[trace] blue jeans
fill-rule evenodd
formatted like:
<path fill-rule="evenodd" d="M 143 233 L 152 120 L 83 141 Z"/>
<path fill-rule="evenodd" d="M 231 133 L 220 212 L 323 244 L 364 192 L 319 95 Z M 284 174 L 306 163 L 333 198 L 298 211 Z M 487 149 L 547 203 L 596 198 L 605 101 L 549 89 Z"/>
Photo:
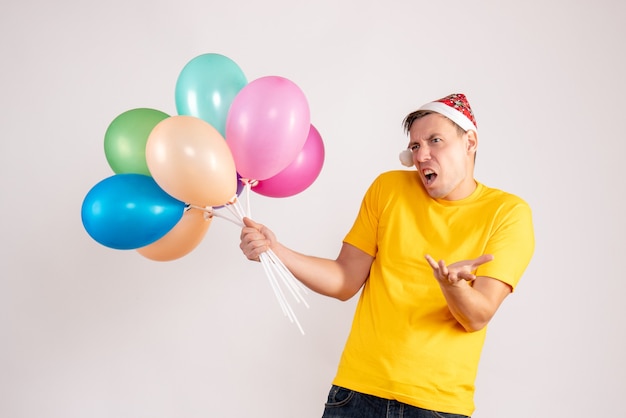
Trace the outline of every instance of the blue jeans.
<path fill-rule="evenodd" d="M 322 418 L 470 418 L 463 415 L 453 414 L 427 410 L 395 401 L 364 394 L 337 386 L 333 385 L 329 393 L 323 416 Z"/>

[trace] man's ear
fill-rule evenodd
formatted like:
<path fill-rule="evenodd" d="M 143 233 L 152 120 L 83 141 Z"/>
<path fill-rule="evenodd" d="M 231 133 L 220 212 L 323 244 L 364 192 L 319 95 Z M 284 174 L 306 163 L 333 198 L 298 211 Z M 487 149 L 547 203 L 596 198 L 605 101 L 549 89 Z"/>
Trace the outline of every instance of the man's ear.
<path fill-rule="evenodd" d="M 474 153 L 477 151 L 478 143 L 477 132 L 473 130 L 469 130 L 466 132 L 467 136 L 467 148 L 468 152 L 470 152 Z"/>

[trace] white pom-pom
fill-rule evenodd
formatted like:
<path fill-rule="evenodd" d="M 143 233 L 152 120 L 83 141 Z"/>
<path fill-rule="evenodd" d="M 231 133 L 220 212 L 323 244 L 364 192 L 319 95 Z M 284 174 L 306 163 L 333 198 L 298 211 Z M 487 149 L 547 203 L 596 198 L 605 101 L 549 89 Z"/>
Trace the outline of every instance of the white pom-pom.
<path fill-rule="evenodd" d="M 399 159 L 402 165 L 406 166 L 407 167 L 411 167 L 414 165 L 413 160 L 413 154 L 410 150 L 406 149 L 399 154 Z"/>

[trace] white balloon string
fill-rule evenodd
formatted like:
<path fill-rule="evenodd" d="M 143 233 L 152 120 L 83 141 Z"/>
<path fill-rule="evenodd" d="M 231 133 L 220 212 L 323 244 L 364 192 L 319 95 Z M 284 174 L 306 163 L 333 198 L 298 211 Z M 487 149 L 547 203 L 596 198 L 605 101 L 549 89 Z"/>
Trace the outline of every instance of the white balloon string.
<path fill-rule="evenodd" d="M 268 249 L 267 254 L 269 258 L 272 262 L 280 276 L 283 282 L 286 286 L 294 298 L 298 303 L 302 303 L 308 308 L 309 306 L 300 292 L 302 289 L 296 284 L 301 284 L 282 263 L 274 253 L 269 251 Z"/>
<path fill-rule="evenodd" d="M 251 218 L 251 212 L 250 197 L 250 193 L 251 185 L 250 181 L 246 180 L 245 183 L 246 204 L 246 214 L 248 218 Z"/>
<path fill-rule="evenodd" d="M 226 220 L 238 226 L 238 227 L 242 227 L 245 225 L 240 221 L 231 219 L 231 218 L 222 214 L 217 211 L 213 211 L 212 216 L 218 217 Z"/>
<path fill-rule="evenodd" d="M 291 294 L 294 299 L 299 303 L 301 302 L 301 297 L 298 292 L 298 289 L 295 287 L 293 285 L 287 276 L 281 271 L 279 267 L 275 265 L 271 259 L 265 258 L 277 269 L 276 271 L 279 275 L 282 281 Z M 265 252 L 263 255 L 267 257 L 268 256 Z"/>
<path fill-rule="evenodd" d="M 297 288 L 301 289 L 305 294 L 308 294 L 308 289 L 303 283 L 296 279 L 293 275 L 273 251 L 270 248 L 267 252 L 270 257 L 277 265 L 281 270 L 286 275 L 293 279 L 291 282 L 295 284 Z"/>
<path fill-rule="evenodd" d="M 300 292 L 307 293 L 307 288 L 299 281 L 294 276 L 271 249 L 270 249 L 260 255 L 259 258 L 269 282 L 269 283 L 283 313 L 291 322 L 296 324 L 303 336 L 305 333 L 293 310 L 289 304 L 281 287 L 278 278 L 279 278 L 298 304 L 302 303 L 308 308 L 310 307 Z M 250 198 L 250 189 L 256 182 L 243 179 L 246 191 L 246 203 L 245 212 L 237 195 L 232 200 L 217 209 L 225 208 L 232 216 L 227 216 L 214 208 L 210 207 L 188 206 L 206 212 L 210 217 L 215 216 L 226 220 L 240 227 L 244 227 L 243 218 L 247 216 L 251 219 Z"/>
<path fill-rule="evenodd" d="M 279 286 L 277 281 L 271 269 L 267 269 L 268 274 L 271 278 L 270 280 L 274 282 L 277 288 L 280 295 L 279 297 L 283 300 L 286 308 L 288 312 L 288 317 L 292 323 L 295 322 L 299 329 L 302 335 L 305 335 L 304 331 L 299 322 L 295 314 L 290 306 L 286 301 L 284 294 Z M 267 253 L 263 253 L 260 257 L 261 262 L 267 264 L 271 264 L 267 257 Z"/>
<path fill-rule="evenodd" d="M 233 205 L 239 216 L 243 221 L 244 216 L 245 217 L 243 209 L 239 201 L 239 199 L 235 198 Z"/>
<path fill-rule="evenodd" d="M 286 301 L 281 297 L 278 286 L 269 268 L 265 262 L 261 261 L 261 263 L 264 269 L 270 285 L 274 293 L 285 316 L 290 316 L 286 307 Z"/>
<path fill-rule="evenodd" d="M 219 217 L 233 223 L 240 227 L 244 227 L 243 223 L 237 220 L 233 220 L 232 218 L 225 216 L 216 211 L 216 208 L 210 207 L 212 206 L 203 207 L 191 204 L 188 204 L 185 209 L 186 210 L 194 209 L 202 211 L 205 215 L 205 219 L 208 219 L 212 217 Z"/>
<path fill-rule="evenodd" d="M 244 226 L 243 222 L 238 218 L 236 213 L 233 213 L 231 209 L 228 204 L 221 207 L 227 208 L 235 217 L 234 219 L 221 213 L 216 209 L 220 208 L 206 207 L 201 207 L 193 205 L 189 205 L 189 207 L 197 209 L 206 212 L 204 213 L 210 217 L 215 216 L 226 220 L 240 227 Z"/>
<path fill-rule="evenodd" d="M 276 289 L 278 293 L 277 297 L 282 306 L 284 302 L 284 305 L 287 310 L 288 314 L 287 316 L 292 319 L 290 314 L 292 309 L 290 309 L 284 294 L 277 281 L 273 271 L 272 272 L 271 263 L 267 258 L 267 254 L 262 253 L 259 258 L 261 263 L 263 266 L 271 283 L 276 285 Z"/>
<path fill-rule="evenodd" d="M 241 225 L 242 227 L 243 225 L 242 218 L 237 211 L 230 202 L 224 205 L 224 206 L 234 217 L 238 219 Z"/>
<path fill-rule="evenodd" d="M 283 282 L 287 288 L 290 292 L 297 303 L 303 303 L 305 307 L 309 308 L 309 306 L 305 300 L 299 292 L 301 290 L 294 284 L 295 278 L 285 275 L 282 271 L 278 270 L 278 271 Z"/>
<path fill-rule="evenodd" d="M 187 204 L 186 207 L 188 209 L 192 208 L 206 212 L 212 212 L 212 207 L 203 207 L 191 204 Z"/>

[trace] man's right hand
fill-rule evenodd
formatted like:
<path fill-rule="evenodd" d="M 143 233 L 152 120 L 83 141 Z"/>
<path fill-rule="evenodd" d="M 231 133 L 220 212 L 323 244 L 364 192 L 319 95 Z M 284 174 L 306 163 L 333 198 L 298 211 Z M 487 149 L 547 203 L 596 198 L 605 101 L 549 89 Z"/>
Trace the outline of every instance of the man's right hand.
<path fill-rule="evenodd" d="M 254 222 L 251 218 L 243 217 L 244 226 L 241 231 L 240 240 L 240 247 L 245 256 L 250 260 L 259 261 L 259 255 L 270 249 L 276 242 L 276 238 L 273 232 L 268 228 L 261 224 Z"/>

